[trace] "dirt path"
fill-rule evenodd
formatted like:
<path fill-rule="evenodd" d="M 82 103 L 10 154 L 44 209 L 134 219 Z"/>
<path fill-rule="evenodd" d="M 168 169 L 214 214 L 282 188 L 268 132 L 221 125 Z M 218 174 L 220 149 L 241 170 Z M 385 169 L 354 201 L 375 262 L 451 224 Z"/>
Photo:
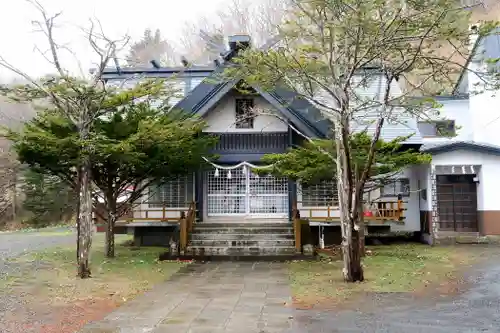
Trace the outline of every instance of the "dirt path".
<path fill-rule="evenodd" d="M 411 298 L 403 294 L 384 295 L 383 299 L 372 299 L 360 309 L 355 311 L 325 312 L 307 310 L 303 311 L 296 311 L 294 318 L 294 327 L 286 333 L 339 332 L 358 332 L 368 333 L 373 332 L 396 333 L 404 332 L 409 333 L 486 332 L 500 332 L 500 269 L 500 257 L 496 248 L 490 257 L 482 265 L 471 270 L 465 278 L 467 285 L 467 290 L 454 296 L 440 296 L 420 298 Z"/>
<path fill-rule="evenodd" d="M 23 254 L 53 247 L 72 245 L 75 241 L 75 234 L 67 229 L 56 228 L 42 231 L 5 233 L 0 233 L 0 333 L 71 333 L 75 331 L 74 327 L 79 326 L 79 321 L 85 322 L 95 319 L 100 319 L 110 308 L 114 308 L 114 304 L 102 301 L 98 304 L 79 303 L 67 305 L 48 304 L 46 299 L 36 299 L 36 290 L 32 290 L 27 286 L 16 283 L 17 278 L 24 275 L 36 276 L 37 272 L 47 269 L 47 264 L 40 262 L 16 262 L 11 260 Z"/>

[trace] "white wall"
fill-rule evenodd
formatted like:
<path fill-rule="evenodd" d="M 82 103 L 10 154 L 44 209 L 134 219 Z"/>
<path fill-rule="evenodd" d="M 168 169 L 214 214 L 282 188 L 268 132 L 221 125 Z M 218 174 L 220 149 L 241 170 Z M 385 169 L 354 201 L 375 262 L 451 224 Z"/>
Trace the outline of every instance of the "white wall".
<path fill-rule="evenodd" d="M 477 165 L 481 165 L 481 169 L 478 175 L 479 179 L 478 190 L 478 210 L 500 210 L 500 200 L 498 200 L 498 190 L 500 187 L 500 178 L 499 174 L 500 170 L 500 156 L 496 156 L 468 150 L 456 150 L 433 156 L 432 164 L 437 165 L 461 165 L 466 164 Z"/>
<path fill-rule="evenodd" d="M 430 173 L 431 169 L 430 165 L 422 165 L 418 167 L 418 177 L 420 185 L 419 200 L 419 210 L 424 211 L 432 211 L 431 194 L 431 186 L 432 186 L 431 182 Z M 425 192 L 426 197 L 422 199 L 422 192 Z"/>
<path fill-rule="evenodd" d="M 471 132 L 473 132 L 473 140 L 479 142 L 483 142 L 496 145 L 500 145 L 500 110 L 497 105 L 500 105 L 500 92 L 484 91 L 484 88 L 481 84 L 482 81 L 474 74 L 469 72 L 468 80 L 470 96 L 470 111 L 473 116 L 471 118 Z M 473 71 L 480 71 L 485 70 L 483 64 L 476 62 L 471 62 L 469 68 Z"/>
<path fill-rule="evenodd" d="M 440 115 L 428 114 L 431 119 L 439 120 L 443 119 L 450 120 L 454 120 L 457 128 L 456 136 L 450 138 L 444 137 L 437 137 L 423 138 L 424 143 L 439 143 L 456 140 L 461 141 L 468 141 L 473 140 L 473 134 L 474 130 L 473 123 L 473 119 L 469 105 L 469 99 L 454 99 L 452 100 L 437 100 L 443 106 L 437 110 Z"/>
<path fill-rule="evenodd" d="M 403 197 L 404 207 L 406 209 L 403 213 L 405 217 L 404 224 L 391 224 L 391 231 L 410 232 L 416 231 L 420 231 L 420 218 L 419 195 L 418 181 L 420 174 L 420 166 L 412 166 L 402 171 L 398 177 L 403 178 L 408 178 L 410 181 L 410 197 Z M 392 200 L 397 201 L 397 198 L 392 198 Z"/>
<path fill-rule="evenodd" d="M 241 133 L 264 132 L 288 132 L 288 126 L 277 117 L 270 115 L 259 115 L 254 118 L 254 129 L 240 129 L 236 128 L 236 116 L 235 95 L 229 94 L 222 98 L 218 104 L 211 110 L 207 114 L 204 118 L 208 125 L 208 127 L 204 130 L 207 132 L 224 132 Z M 271 104 L 266 101 L 263 97 L 259 96 L 254 98 L 254 107 L 265 112 L 277 112 Z"/>

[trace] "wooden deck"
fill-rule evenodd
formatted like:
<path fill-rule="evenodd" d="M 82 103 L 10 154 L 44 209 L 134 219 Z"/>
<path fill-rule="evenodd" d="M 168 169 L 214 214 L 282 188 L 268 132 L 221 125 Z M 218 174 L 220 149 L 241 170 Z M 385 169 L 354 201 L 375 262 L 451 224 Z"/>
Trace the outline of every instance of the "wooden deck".
<path fill-rule="evenodd" d="M 129 216 L 118 221 L 116 226 L 158 226 L 179 225 L 179 237 L 181 253 L 184 253 L 188 245 L 189 237 L 194 225 L 196 218 L 196 205 L 193 201 L 187 208 L 169 208 L 165 207 L 157 208 L 144 208 L 138 207 Z M 294 202 L 292 210 L 292 216 L 295 240 L 295 245 L 297 253 L 301 253 L 301 226 L 304 220 L 308 221 L 312 225 L 336 225 L 340 223 L 339 210 L 337 206 L 313 207 L 301 207 L 301 202 Z M 402 200 L 396 201 L 378 201 L 369 205 L 370 206 L 363 213 L 365 224 L 381 224 L 391 222 L 404 223 L 404 204 Z"/>
<path fill-rule="evenodd" d="M 403 223 L 404 219 L 404 203 L 401 201 L 379 201 L 371 204 L 369 208 L 364 211 L 364 221 L 374 223 L 397 222 Z M 301 207 L 301 202 L 297 202 L 294 207 L 299 218 L 313 222 L 332 222 L 330 223 L 340 222 L 340 212 L 338 206 L 310 207 Z"/>
<path fill-rule="evenodd" d="M 300 253 L 302 249 L 301 239 L 302 221 L 308 221 L 309 225 L 334 226 L 340 224 L 339 210 L 338 206 L 312 207 L 302 207 L 301 202 L 294 202 L 292 212 L 296 252 Z M 389 223 L 389 222 L 404 223 L 404 204 L 402 200 L 396 201 L 378 201 L 370 204 L 363 214 L 365 224 L 369 225 Z"/>

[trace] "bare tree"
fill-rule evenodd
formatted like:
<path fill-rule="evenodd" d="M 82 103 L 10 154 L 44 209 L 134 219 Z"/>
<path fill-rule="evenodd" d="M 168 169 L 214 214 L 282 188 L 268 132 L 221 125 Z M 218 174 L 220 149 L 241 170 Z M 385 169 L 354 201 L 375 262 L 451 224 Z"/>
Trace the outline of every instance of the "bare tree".
<path fill-rule="evenodd" d="M 244 0 L 232 0 L 222 8 L 217 11 L 215 20 L 207 17 L 200 17 L 196 22 L 186 22 L 183 31 L 181 39 L 181 51 L 191 57 L 190 61 L 201 63 L 207 63 L 219 57 L 219 53 L 225 50 L 224 36 L 238 34 L 249 34 L 252 38 L 252 43 L 258 47 L 263 45 L 278 33 L 278 26 L 284 19 L 289 0 L 262 0 L 258 1 Z"/>
<path fill-rule="evenodd" d="M 103 72 L 109 61 L 115 57 L 116 53 L 123 49 L 129 40 L 127 36 L 117 40 L 112 39 L 106 36 L 99 21 L 90 20 L 90 29 L 82 29 L 90 46 L 97 56 L 97 62 L 91 78 L 77 78 L 72 76 L 67 68 L 61 63 L 61 52 L 69 49 L 58 43 L 55 34 L 56 21 L 62 13 L 49 14 L 37 0 L 28 0 L 38 11 L 41 16 L 40 20 L 33 21 L 34 27 L 46 37 L 47 45 L 47 50 L 43 51 L 38 49 L 52 65 L 57 75 L 40 79 L 35 79 L 21 69 L 13 65 L 0 55 L 0 65 L 27 80 L 28 84 L 12 88 L 3 88 L 5 94 L 18 101 L 30 101 L 37 102 L 41 108 L 50 108 L 59 112 L 69 119 L 78 129 L 79 136 L 82 142 L 87 142 L 95 119 L 102 115 L 107 111 L 102 103 L 106 88 L 102 79 Z M 78 275 L 82 278 L 90 278 L 90 254 L 93 227 L 92 214 L 93 209 L 91 191 L 91 162 L 90 157 L 93 147 L 85 143 L 81 148 L 81 155 L 80 164 L 74 178 L 80 180 L 79 210 L 77 219 L 78 225 L 78 239 L 77 243 L 78 259 Z"/>
<path fill-rule="evenodd" d="M 430 108 L 415 102 L 415 95 L 427 92 L 431 97 L 434 91 L 425 91 L 425 84 L 430 80 L 439 85 L 446 85 L 452 75 L 467 68 L 454 60 L 454 56 L 469 57 L 460 51 L 466 49 L 472 33 L 468 29 L 470 13 L 455 0 L 388 1 L 370 0 L 294 0 L 291 19 L 281 26 L 280 33 L 281 41 L 279 47 L 273 50 L 247 50 L 234 60 L 238 65 L 227 70 L 227 77 L 245 79 L 250 84 L 258 85 L 265 89 L 274 89 L 278 86 L 284 86 L 295 91 L 296 95 L 311 102 L 333 125 L 334 130 L 331 134 L 335 143 L 335 154 L 328 154 L 335 165 L 342 235 L 343 268 L 344 279 L 349 282 L 362 281 L 364 276 L 360 255 L 359 240 L 361 236 L 363 195 L 375 160 L 375 155 L 384 125 L 398 124 L 410 126 L 404 122 L 408 117 L 420 119 L 427 117 Z M 362 164 L 355 162 L 355 148 L 351 141 L 353 133 L 366 132 L 371 139 Z M 489 74 L 475 72 L 482 78 L 485 85 L 495 85 L 495 79 Z M 482 34 L 489 33 L 496 23 L 484 22 L 478 32 Z M 435 50 L 451 44 L 454 51 L 446 55 L 438 54 Z M 398 83 L 404 77 L 407 90 L 401 91 Z"/>
<path fill-rule="evenodd" d="M 16 219 L 17 215 L 18 201 L 19 194 L 17 188 L 19 178 L 20 165 L 15 156 L 11 150 L 11 142 L 4 137 L 0 137 L 0 220 L 6 222 Z M 32 118 L 36 112 L 31 105 L 24 103 L 15 103 L 0 96 L 0 126 L 11 129 L 16 129 L 26 121 Z M 13 82 L 8 83 L 13 85 Z"/>
<path fill-rule="evenodd" d="M 162 38 L 160 30 L 157 29 L 154 33 L 149 29 L 145 29 L 142 39 L 130 45 L 130 50 L 126 58 L 127 65 L 130 66 L 149 67 L 152 60 L 156 60 L 162 65 L 174 65 L 179 62 L 180 57 L 177 54 L 174 48 L 167 39 Z"/>

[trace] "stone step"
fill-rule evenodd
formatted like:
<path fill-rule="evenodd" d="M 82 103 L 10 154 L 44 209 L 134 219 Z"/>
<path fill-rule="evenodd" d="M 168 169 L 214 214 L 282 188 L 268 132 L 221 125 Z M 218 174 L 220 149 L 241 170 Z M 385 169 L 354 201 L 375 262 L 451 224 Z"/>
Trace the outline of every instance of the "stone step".
<path fill-rule="evenodd" d="M 217 229 L 224 228 L 293 228 L 293 224 L 287 221 L 287 223 L 249 223 L 233 222 L 227 223 L 229 222 L 219 223 L 199 222 L 194 224 L 194 228 L 204 228 L 208 229 L 213 228 L 219 228 Z"/>
<path fill-rule="evenodd" d="M 233 233 L 191 233 L 191 240 L 281 240 L 294 239 L 293 231 L 292 233 L 279 233 L 275 234 L 271 233 L 245 233 L 241 234 Z"/>
<path fill-rule="evenodd" d="M 282 240 L 278 240 L 273 240 L 191 240 L 190 245 L 195 246 L 208 247 L 206 246 L 215 247 L 229 247 L 233 248 L 238 247 L 253 247 L 257 248 L 270 247 L 278 247 L 287 246 L 294 247 L 294 240 L 290 239 Z"/>
<path fill-rule="evenodd" d="M 195 227 L 214 228 L 236 227 L 243 228 L 260 228 L 273 227 L 280 228 L 293 227 L 293 224 L 289 223 L 211 223 L 202 222 L 194 224 Z"/>
<path fill-rule="evenodd" d="M 206 255 L 239 256 L 252 255 L 258 256 L 263 255 L 289 255 L 295 253 L 295 248 L 290 246 L 283 246 L 261 247 L 253 247 L 237 246 L 233 247 L 221 246 L 192 246 L 194 245 L 188 247 L 187 253 L 189 254 L 201 256 Z"/>
<path fill-rule="evenodd" d="M 278 227 L 253 228 L 245 227 L 233 227 L 227 228 L 229 227 L 219 228 L 211 228 L 199 227 L 197 226 L 193 229 L 192 234 L 211 234 L 209 233 L 216 234 L 293 234 L 293 228 L 287 227 L 278 228 Z"/>
<path fill-rule="evenodd" d="M 244 224 L 273 224 L 271 225 L 280 224 L 289 224 L 290 222 L 288 218 L 250 218 L 230 216 L 226 217 L 209 218 L 203 221 L 197 223 L 204 224 L 211 224 L 230 223 L 235 224 L 233 223 Z"/>

